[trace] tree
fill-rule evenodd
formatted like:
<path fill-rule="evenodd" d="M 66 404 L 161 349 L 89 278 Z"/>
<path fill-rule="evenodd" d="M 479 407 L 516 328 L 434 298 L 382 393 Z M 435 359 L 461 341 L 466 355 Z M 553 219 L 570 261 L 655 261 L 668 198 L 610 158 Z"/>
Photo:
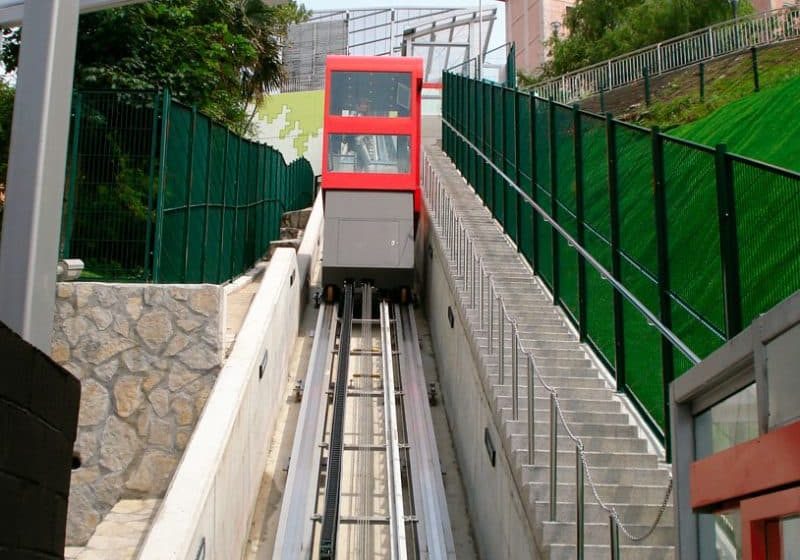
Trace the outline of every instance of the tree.
<path fill-rule="evenodd" d="M 566 38 L 554 36 L 547 42 L 552 57 L 542 68 L 540 79 L 555 76 L 599 62 L 730 18 L 731 10 L 728 0 L 705 0 L 701 2 L 694 0 L 578 0 L 574 9 L 568 12 L 564 22 L 570 33 Z M 753 11 L 746 0 L 741 3 L 740 14 Z"/>
<path fill-rule="evenodd" d="M 75 87 L 81 89 L 146 89 L 166 86 L 181 102 L 197 105 L 200 110 L 242 132 L 247 126 L 246 108 L 249 101 L 259 100 L 270 87 L 279 84 L 283 77 L 279 53 L 290 23 L 301 22 L 309 14 L 292 0 L 276 6 L 267 6 L 260 0 L 152 0 L 143 4 L 84 15 L 80 20 L 76 58 Z M 20 30 L 5 30 L 0 56 L 8 71 L 16 69 L 19 49 Z"/>

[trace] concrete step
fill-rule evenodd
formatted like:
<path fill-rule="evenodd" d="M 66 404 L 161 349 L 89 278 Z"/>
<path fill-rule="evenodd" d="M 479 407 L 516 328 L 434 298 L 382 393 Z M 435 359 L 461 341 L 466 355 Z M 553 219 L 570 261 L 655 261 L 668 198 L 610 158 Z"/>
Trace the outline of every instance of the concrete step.
<path fill-rule="evenodd" d="M 594 376 L 577 376 L 573 377 L 567 376 L 562 377 L 554 376 L 543 376 L 542 378 L 549 386 L 557 388 L 577 388 L 599 390 L 611 390 L 608 386 L 604 379 Z M 519 372 L 519 381 L 520 387 L 527 387 L 528 383 L 528 375 L 527 368 L 520 367 Z M 544 389 L 538 376 L 536 376 L 534 382 L 537 389 Z M 511 372 L 506 372 L 508 377 Z"/>
<path fill-rule="evenodd" d="M 587 451 L 620 452 L 644 452 L 647 448 L 647 442 L 641 439 L 631 438 L 621 438 L 597 436 L 589 436 L 580 433 L 577 427 L 571 427 L 573 433 L 583 441 L 584 447 Z M 513 448 L 527 449 L 528 442 L 527 434 L 512 435 L 511 442 Z M 566 434 L 558 437 L 558 449 L 566 451 L 575 449 L 575 444 Z M 535 439 L 535 448 L 550 448 L 549 435 L 544 434 L 542 429 L 542 435 L 536 434 Z"/>
<path fill-rule="evenodd" d="M 626 560 L 674 560 L 675 556 L 674 550 L 672 546 L 652 545 L 636 545 L 632 546 L 620 546 L 620 553 L 622 559 Z M 549 560 L 574 560 L 577 556 L 574 544 L 552 544 L 549 550 Z M 608 560 L 610 557 L 610 550 L 608 544 L 602 545 L 586 545 L 584 549 L 584 556 L 585 560 Z"/>
<path fill-rule="evenodd" d="M 587 451 L 585 454 L 587 462 L 591 467 L 650 468 L 656 468 L 658 464 L 656 457 L 647 453 L 640 453 L 630 452 L 614 454 L 603 452 Z M 572 450 L 558 451 L 557 458 L 558 465 L 570 465 L 574 467 L 575 461 L 575 452 Z M 541 460 L 540 466 L 549 464 L 549 448 L 543 447 L 534 449 L 535 458 L 537 462 Z M 520 456 L 520 464 L 524 464 L 527 460 L 527 449 L 513 449 L 512 454 Z"/>
<path fill-rule="evenodd" d="M 582 387 L 558 386 L 558 377 L 550 386 L 555 388 L 561 401 L 574 399 L 583 400 L 612 400 L 614 392 L 607 388 L 603 387 Z M 509 372 L 507 372 L 504 385 L 499 385 L 495 386 L 495 396 L 512 397 L 512 379 Z M 520 398 L 527 398 L 528 394 L 527 379 L 527 372 L 520 369 L 518 383 L 518 391 Z M 550 394 L 536 377 L 534 387 L 534 396 L 540 398 L 549 398 Z"/>
<path fill-rule="evenodd" d="M 604 484 L 661 485 L 665 487 L 668 482 L 668 474 L 662 469 L 656 468 L 652 469 L 632 468 L 609 468 L 591 467 L 592 478 L 598 483 Z M 531 465 L 523 467 L 522 477 L 523 483 L 538 482 L 548 482 L 550 474 L 549 466 Z M 575 475 L 574 466 L 558 466 L 558 480 L 567 480 Z"/>
<path fill-rule="evenodd" d="M 629 425 L 629 417 L 627 413 L 621 412 L 610 413 L 578 411 L 568 411 L 563 412 L 565 419 L 572 425 L 578 423 L 615 425 Z M 534 410 L 534 415 L 537 425 L 537 431 L 539 426 L 547 426 L 549 422 L 549 409 L 544 407 L 539 407 Z M 504 421 L 512 421 L 512 409 L 509 407 L 500 410 L 500 418 Z M 527 419 L 527 407 L 523 408 L 521 404 L 519 412 L 519 419 Z"/>
<path fill-rule="evenodd" d="M 575 542 L 577 530 L 575 522 L 546 522 L 542 525 L 545 542 L 566 544 Z M 609 543 L 609 525 L 605 523 L 584 523 L 584 534 L 585 544 L 603 545 Z M 644 542 L 648 546 L 665 546 L 674 544 L 674 529 L 670 527 L 658 526 Z M 627 525 L 627 529 L 635 536 L 644 535 L 649 529 L 649 525 Z M 620 544 L 635 544 L 622 533 L 620 533 Z"/>
<path fill-rule="evenodd" d="M 595 486 L 601 499 L 607 503 L 625 503 L 629 504 L 648 503 L 660 503 L 664 498 L 666 487 L 659 486 L 617 485 L 608 485 L 596 483 Z M 573 467 L 571 475 L 563 480 L 559 480 L 557 486 L 557 499 L 572 503 L 576 501 L 575 484 L 575 471 Z M 549 494 L 549 482 L 542 483 L 530 483 L 528 491 L 537 501 L 547 501 Z M 594 502 L 595 500 L 588 482 L 585 482 L 584 487 L 585 494 L 584 503 Z"/>
<path fill-rule="evenodd" d="M 605 437 L 634 438 L 638 438 L 638 430 L 636 426 L 615 424 L 570 422 L 570 426 L 574 433 L 587 437 Z M 523 435 L 527 438 L 527 414 L 526 417 L 516 421 L 510 421 L 506 423 L 506 433 L 513 435 Z M 549 423 L 545 422 L 541 422 L 535 426 L 535 433 L 546 435 Z"/>
<path fill-rule="evenodd" d="M 631 523 L 648 526 L 656 520 L 661 504 L 659 499 L 659 504 L 614 504 L 607 501 L 607 505 L 614 507 L 626 525 Z M 587 522 L 592 523 L 608 523 L 609 515 L 600 505 L 591 500 L 586 502 L 584 510 L 584 515 Z M 555 520 L 563 522 L 574 522 L 576 514 L 576 504 L 559 498 L 556 504 L 556 513 Z M 550 512 L 549 501 L 528 501 L 533 504 L 536 518 L 542 522 L 550 519 Z M 659 526 L 673 527 L 673 507 L 669 504 L 659 522 Z"/>
<path fill-rule="evenodd" d="M 569 411 L 580 412 L 589 411 L 601 413 L 612 413 L 621 411 L 621 406 L 619 402 L 599 399 L 595 400 L 585 399 L 560 399 L 562 411 Z M 512 408 L 512 397 L 500 396 L 495 396 L 495 408 Z M 549 398 L 537 396 L 534 400 L 534 404 L 535 410 L 549 410 Z M 527 399 L 520 399 L 519 408 L 521 416 L 524 410 L 527 412 Z"/>

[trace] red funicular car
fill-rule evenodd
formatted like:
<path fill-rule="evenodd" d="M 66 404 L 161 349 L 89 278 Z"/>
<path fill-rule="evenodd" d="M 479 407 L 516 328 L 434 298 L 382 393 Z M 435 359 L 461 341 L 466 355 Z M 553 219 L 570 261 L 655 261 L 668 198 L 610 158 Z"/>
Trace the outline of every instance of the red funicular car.
<path fill-rule="evenodd" d="M 414 239 L 420 206 L 420 100 L 423 64 L 420 58 L 348 56 L 331 55 L 327 58 L 326 77 L 322 183 L 325 213 L 323 281 L 327 294 L 331 294 L 345 282 L 366 281 L 384 291 L 401 290 L 412 287 L 414 270 Z"/>

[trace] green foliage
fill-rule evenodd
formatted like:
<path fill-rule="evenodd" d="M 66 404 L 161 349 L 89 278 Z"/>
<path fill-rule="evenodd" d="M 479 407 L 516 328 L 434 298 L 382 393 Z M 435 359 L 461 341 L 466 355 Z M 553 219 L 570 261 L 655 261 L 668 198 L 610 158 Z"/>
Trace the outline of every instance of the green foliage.
<path fill-rule="evenodd" d="M 797 117 L 800 97 L 800 75 L 780 86 L 747 96 L 733 103 L 728 104 L 704 118 L 690 124 L 673 129 L 670 134 L 709 145 L 726 143 L 729 151 L 800 172 L 800 162 L 798 158 L 797 139 L 800 135 L 800 121 Z"/>
<path fill-rule="evenodd" d="M 523 76 L 523 82 L 531 83 L 590 65 L 730 18 L 731 10 L 728 0 L 707 0 L 700 2 L 689 0 L 578 0 L 575 8 L 567 13 L 565 24 L 569 32 L 568 37 L 554 36 L 548 42 L 551 58 L 542 68 L 542 74 L 535 79 Z M 748 2 L 743 0 L 738 13 L 743 14 L 753 11 Z"/>
<path fill-rule="evenodd" d="M 76 58 L 75 85 L 76 89 L 146 89 L 154 87 L 168 87 L 176 98 L 241 131 L 247 126 L 247 104 L 252 100 L 259 100 L 270 87 L 279 83 L 282 78 L 280 47 L 290 23 L 302 21 L 308 13 L 293 1 L 269 7 L 260 0 L 152 0 L 143 4 L 89 14 L 81 16 Z M 5 30 L 0 58 L 10 72 L 17 67 L 20 31 Z"/>

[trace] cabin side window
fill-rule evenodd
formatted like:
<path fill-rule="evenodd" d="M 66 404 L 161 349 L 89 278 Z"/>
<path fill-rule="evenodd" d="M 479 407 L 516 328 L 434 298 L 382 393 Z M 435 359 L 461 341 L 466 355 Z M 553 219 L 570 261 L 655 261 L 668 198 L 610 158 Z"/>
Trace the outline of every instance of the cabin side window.
<path fill-rule="evenodd" d="M 411 74 L 395 72 L 369 72 L 335 71 L 331 73 L 330 96 L 330 114 L 335 116 L 410 117 L 411 91 Z"/>
<path fill-rule="evenodd" d="M 376 173 L 405 174 L 410 172 L 410 135 L 364 134 L 330 134 L 328 138 L 328 171 L 347 173 Z"/>

